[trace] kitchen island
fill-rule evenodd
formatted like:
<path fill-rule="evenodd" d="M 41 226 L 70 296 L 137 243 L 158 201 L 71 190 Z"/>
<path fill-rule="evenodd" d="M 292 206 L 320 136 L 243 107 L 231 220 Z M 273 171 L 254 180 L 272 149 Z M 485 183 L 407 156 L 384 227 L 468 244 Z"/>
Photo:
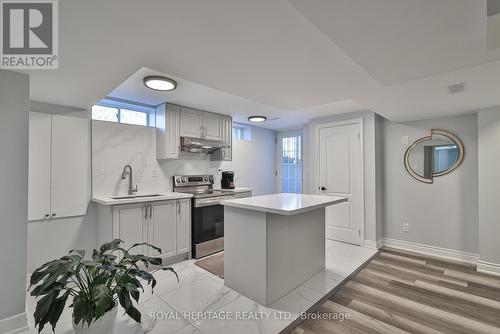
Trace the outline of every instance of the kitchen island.
<path fill-rule="evenodd" d="M 325 207 L 347 201 L 346 197 L 283 193 L 222 201 L 224 208 L 225 233 L 224 274 L 225 285 L 265 306 L 270 305 L 325 268 Z"/>

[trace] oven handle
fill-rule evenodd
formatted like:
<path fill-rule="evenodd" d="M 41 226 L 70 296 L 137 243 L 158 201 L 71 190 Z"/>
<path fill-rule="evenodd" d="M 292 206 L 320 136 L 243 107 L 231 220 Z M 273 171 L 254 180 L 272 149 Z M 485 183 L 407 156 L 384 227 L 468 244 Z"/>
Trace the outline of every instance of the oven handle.
<path fill-rule="evenodd" d="M 202 199 L 195 200 L 194 206 L 195 208 L 200 207 L 212 206 L 216 205 L 220 205 L 220 202 L 224 200 L 232 199 L 236 199 L 236 196 L 225 196 L 223 197 L 222 197 Z"/>

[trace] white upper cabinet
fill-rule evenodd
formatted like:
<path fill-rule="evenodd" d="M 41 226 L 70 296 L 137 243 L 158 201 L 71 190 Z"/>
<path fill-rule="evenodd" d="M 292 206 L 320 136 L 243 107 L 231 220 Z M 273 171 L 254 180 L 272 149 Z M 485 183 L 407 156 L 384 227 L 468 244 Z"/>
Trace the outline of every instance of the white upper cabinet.
<path fill-rule="evenodd" d="M 89 198 L 89 124 L 87 119 L 83 118 L 58 115 L 52 115 L 52 153 L 51 176 L 51 208 L 52 216 L 56 217 L 65 217 L 85 215 L 87 212 L 87 206 Z"/>
<path fill-rule="evenodd" d="M 180 129 L 180 136 L 185 137 L 203 138 L 203 111 L 182 106 L 181 106 Z"/>
<path fill-rule="evenodd" d="M 35 220 L 48 219 L 50 216 L 50 204 L 51 173 L 50 169 L 51 163 L 51 115 L 43 113 L 31 112 L 29 123 L 29 179 L 28 220 Z"/>
<path fill-rule="evenodd" d="M 203 130 L 202 137 L 207 139 L 221 141 L 222 121 L 222 115 L 207 112 L 203 112 Z"/>
<path fill-rule="evenodd" d="M 173 104 L 168 104 L 164 103 L 156 108 L 156 139 L 157 159 L 178 159 L 180 156 L 180 106 Z"/>
<path fill-rule="evenodd" d="M 29 207 L 28 220 L 38 220 L 85 215 L 87 211 L 87 207 L 89 196 L 89 157 L 90 153 L 89 144 L 89 121 L 85 118 L 30 112 L 30 150 L 29 173 Z"/>
<path fill-rule="evenodd" d="M 180 108 L 180 136 L 183 137 L 204 138 L 212 140 L 221 140 L 222 122 L 222 115 L 217 114 L 182 106 Z"/>
<path fill-rule="evenodd" d="M 221 137 L 222 142 L 226 145 L 231 145 L 232 143 L 232 118 L 229 116 L 223 116 L 222 121 L 222 133 L 221 131 L 222 139 Z"/>

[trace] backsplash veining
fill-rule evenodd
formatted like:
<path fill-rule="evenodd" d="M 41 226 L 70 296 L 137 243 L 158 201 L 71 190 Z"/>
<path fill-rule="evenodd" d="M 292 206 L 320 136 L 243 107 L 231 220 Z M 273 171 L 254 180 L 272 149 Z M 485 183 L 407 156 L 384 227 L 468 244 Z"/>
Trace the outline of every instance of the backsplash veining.
<path fill-rule="evenodd" d="M 128 180 L 121 180 L 122 168 L 129 163 L 133 169 L 134 184 L 138 185 L 139 193 L 147 194 L 172 191 L 172 176 L 179 174 L 216 174 L 220 166 L 220 162 L 213 162 L 208 155 L 182 152 L 180 160 L 156 160 L 156 132 L 155 128 L 96 121 L 92 121 L 92 180 L 93 196 L 117 196 L 127 194 Z"/>

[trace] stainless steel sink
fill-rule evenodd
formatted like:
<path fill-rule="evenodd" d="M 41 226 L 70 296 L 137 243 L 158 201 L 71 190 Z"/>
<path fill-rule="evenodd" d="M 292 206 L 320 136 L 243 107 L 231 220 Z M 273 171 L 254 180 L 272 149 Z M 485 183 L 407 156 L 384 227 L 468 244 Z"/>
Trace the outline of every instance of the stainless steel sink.
<path fill-rule="evenodd" d="M 146 195 L 135 195 L 125 196 L 111 197 L 112 199 L 116 200 L 129 199 L 138 198 L 142 198 L 157 197 L 162 195 L 160 194 L 150 194 Z"/>

